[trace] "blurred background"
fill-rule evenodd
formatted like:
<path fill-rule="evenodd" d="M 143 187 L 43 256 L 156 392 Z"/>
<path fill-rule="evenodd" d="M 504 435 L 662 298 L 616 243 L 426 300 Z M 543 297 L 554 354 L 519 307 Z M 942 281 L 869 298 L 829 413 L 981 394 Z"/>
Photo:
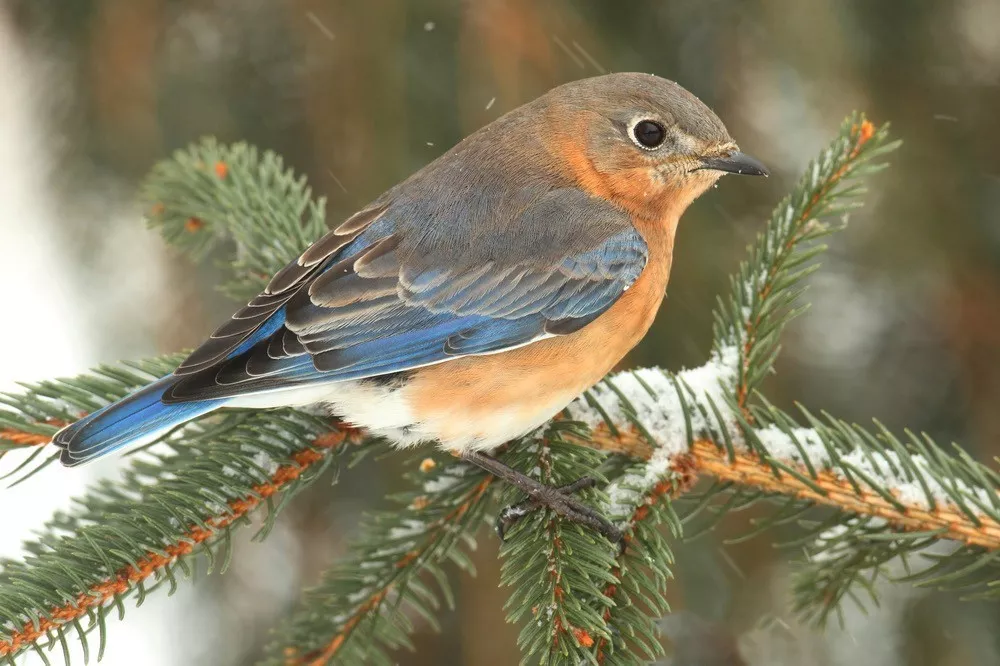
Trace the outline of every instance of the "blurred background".
<path fill-rule="evenodd" d="M 893 429 L 925 430 L 943 442 L 960 441 L 982 461 L 1000 453 L 1000 3 L 994 0 L 867 2 L 863 0 L 634 2 L 499 0 L 0 0 L 0 280 L 7 320 L 0 330 L 0 390 L 16 381 L 75 373 L 96 363 L 192 347 L 231 313 L 233 305 L 212 290 L 217 275 L 211 262 L 194 266 L 145 229 L 133 195 L 152 163 L 205 134 L 276 150 L 326 198 L 331 222 L 342 219 L 482 125 L 564 81 L 611 71 L 647 71 L 678 81 L 712 106 L 744 149 L 770 165 L 771 179 L 727 179 L 693 205 L 681 225 L 669 297 L 651 333 L 626 363 L 678 368 L 703 363 L 710 344 L 711 306 L 770 210 L 850 110 L 863 109 L 905 141 L 847 231 L 835 237 L 808 294 L 813 308 L 792 326 L 767 395 L 784 408 L 796 401 L 865 424 L 876 416 Z M 721 540 L 746 528 L 741 514 L 707 538 L 681 546 L 669 597 L 677 614 L 664 621 L 674 666 L 724 666 L 732 664 L 921 665 L 1000 664 L 999 608 L 898 585 L 882 589 L 882 606 L 866 615 L 848 607 L 844 626 L 819 632 L 800 625 L 788 610 L 788 557 L 764 537 L 723 549 Z M 158 595 L 111 630 L 106 664 L 251 664 L 273 623 L 343 550 L 363 509 L 386 506 L 384 495 L 399 486 L 400 463 L 390 459 L 344 476 L 335 488 L 319 482 L 287 510 L 265 544 L 239 543 L 231 573 L 186 586 L 171 600 Z M 495 537 L 484 533 L 476 558 L 478 578 L 456 577 L 459 610 L 445 618 L 443 634 L 418 630 L 416 653 L 400 653 L 400 664 L 516 664 L 516 628 L 504 622 Z M 99 475 L 115 474 L 121 459 L 94 468 L 56 469 L 0 496 L 0 555 L 15 555 L 33 527 Z"/>

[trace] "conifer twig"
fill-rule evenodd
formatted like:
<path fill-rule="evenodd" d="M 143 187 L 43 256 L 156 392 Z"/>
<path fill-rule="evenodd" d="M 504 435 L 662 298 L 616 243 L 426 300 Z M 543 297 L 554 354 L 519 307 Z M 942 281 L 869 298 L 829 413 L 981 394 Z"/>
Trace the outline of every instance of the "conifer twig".
<path fill-rule="evenodd" d="M 806 200 L 798 204 L 790 199 L 779 206 L 776 212 L 788 213 L 780 226 L 774 225 L 777 248 L 770 248 L 771 256 L 764 272 L 754 279 L 744 281 L 742 286 L 753 291 L 749 313 L 742 320 L 739 338 L 742 342 L 739 378 L 736 388 L 736 402 L 742 410 L 755 386 L 750 380 L 758 347 L 763 342 L 761 332 L 767 317 L 774 314 L 774 309 L 759 307 L 769 301 L 789 261 L 796 252 L 798 246 L 814 232 L 807 223 L 817 217 L 830 214 L 830 202 L 835 192 L 858 165 L 857 161 L 873 138 L 884 139 L 885 129 L 877 130 L 872 122 L 862 116 L 852 123 L 840 156 L 841 161 L 832 173 L 818 180 L 813 176 L 812 189 L 808 191 Z M 804 275 L 794 276 L 795 281 L 800 280 Z M 819 164 L 814 163 L 813 174 Z"/>
<path fill-rule="evenodd" d="M 295 646 L 289 646 L 284 649 L 287 666 L 325 666 L 333 660 L 345 643 L 358 628 L 362 621 L 376 612 L 398 585 L 406 582 L 394 577 L 386 580 L 384 585 L 372 590 L 356 607 L 354 611 L 343 623 L 341 629 L 337 632 L 318 650 L 299 655 Z M 460 503 L 441 518 L 428 525 L 422 541 L 417 548 L 406 551 L 392 566 L 396 571 L 403 572 L 411 568 L 413 564 L 432 556 L 443 532 L 453 529 L 454 522 L 467 513 L 481 501 L 495 479 L 489 476 L 485 476 L 463 496 Z"/>
<path fill-rule="evenodd" d="M 643 550 L 649 545 L 641 541 L 637 544 L 637 537 L 643 530 L 655 532 L 658 520 L 662 519 L 662 507 L 669 504 L 670 500 L 681 495 L 692 487 L 697 480 L 697 476 L 684 466 L 684 459 L 679 459 L 672 467 L 672 472 L 646 491 L 624 523 L 623 531 L 626 535 L 627 549 L 617 555 L 612 573 L 615 581 L 606 586 L 603 592 L 605 597 L 622 602 L 628 600 L 621 597 L 619 587 L 627 580 L 624 575 L 628 564 L 626 559 L 635 557 L 636 545 Z M 597 641 L 594 651 L 594 657 L 598 664 L 605 664 L 613 645 L 607 638 L 602 638 Z M 609 604 L 603 614 L 604 623 L 612 623 L 613 607 Z M 639 552 L 640 560 L 645 556 L 645 552 Z M 607 433 L 609 437 L 615 440 L 620 439 Z M 679 536 L 679 530 L 675 529 L 674 536 Z M 599 440 L 598 445 L 604 442 Z"/>
<path fill-rule="evenodd" d="M 43 446 L 51 442 L 51 435 L 29 432 L 29 431 L 12 428 L 0 429 L 0 440 L 5 440 L 10 443 L 22 447 L 28 447 Z M 48 424 L 58 427 L 66 426 L 66 423 L 53 421 Z"/>
<path fill-rule="evenodd" d="M 689 451 L 674 458 L 670 467 L 684 477 L 684 482 L 676 486 L 669 482 L 662 482 L 649 497 L 663 496 L 669 487 L 673 496 L 692 486 L 695 478 L 706 476 L 775 494 L 803 499 L 851 513 L 881 518 L 905 531 L 937 532 L 940 537 L 992 550 L 1000 549 L 1000 522 L 988 516 L 978 516 L 978 525 L 962 511 L 940 507 L 930 510 L 919 503 L 907 504 L 902 508 L 888 501 L 879 493 L 868 490 L 856 491 L 849 481 L 827 471 L 820 471 L 817 478 L 808 482 L 801 480 L 809 471 L 802 465 L 788 460 L 785 464 L 795 471 L 795 475 L 778 471 L 753 452 L 739 452 L 731 462 L 725 451 L 711 440 L 699 439 Z M 591 446 L 601 450 L 647 459 L 652 455 L 652 448 L 644 437 L 634 429 L 626 428 L 613 436 L 605 426 L 595 430 L 591 437 Z M 21 441 L 30 446 L 45 445 L 50 438 L 43 435 L 2 431 L 0 436 L 13 441 Z M 646 515 L 646 508 L 639 507 L 632 520 L 640 520 Z M 302 459 L 311 458 L 315 452 L 307 449 L 298 454 Z M 313 444 L 322 447 L 331 446 L 322 438 Z M 331 436 L 343 436 L 339 431 L 331 431 Z M 0 641 L 0 655 L 4 654 L 4 643 Z"/>
<path fill-rule="evenodd" d="M 91 614 L 131 588 L 161 572 L 182 557 L 191 554 L 198 545 L 207 541 L 251 512 L 263 502 L 282 490 L 309 468 L 321 461 L 348 438 L 348 431 L 334 430 L 313 440 L 311 447 L 303 449 L 292 455 L 292 462 L 278 467 L 268 482 L 255 485 L 252 494 L 229 502 L 225 513 L 208 519 L 201 525 L 192 525 L 183 538 L 156 551 L 150 551 L 131 565 L 121 568 L 99 583 L 93 585 L 70 602 L 51 609 L 36 621 L 27 623 L 18 631 L 13 632 L 0 642 L 0 657 L 16 654 L 26 645 L 33 644 L 47 634 Z"/>
<path fill-rule="evenodd" d="M 615 579 L 612 572 L 617 549 L 591 530 L 563 520 L 547 509 L 524 516 L 509 532 L 500 550 L 502 560 L 501 583 L 512 591 L 505 605 L 508 621 L 523 626 L 517 641 L 524 654 L 540 654 L 539 663 L 544 666 L 561 663 L 587 663 L 587 657 L 597 641 L 608 640 L 611 636 L 602 618 L 612 600 L 604 591 Z M 568 485 L 586 476 L 599 480 L 595 470 L 599 468 L 603 457 L 599 452 L 573 444 L 568 436 L 573 424 L 554 422 L 535 437 L 514 443 L 505 457 L 505 463 L 522 470 L 545 485 L 559 487 Z M 520 492 L 508 486 L 500 502 L 507 505 L 522 500 Z M 602 502 L 604 495 L 589 489 L 578 492 L 582 500 L 590 502 Z"/>
<path fill-rule="evenodd" d="M 315 588 L 307 591 L 298 609 L 279 627 L 262 663 L 272 666 L 324 666 L 329 663 L 395 664 L 387 650 L 409 646 L 408 634 L 413 630 L 411 615 L 421 616 L 436 627 L 435 614 L 443 598 L 450 607 L 454 601 L 441 563 L 450 561 L 469 571 L 472 567 L 461 546 L 472 547 L 475 530 L 483 523 L 483 514 L 496 485 L 492 476 L 447 454 L 437 453 L 422 460 L 407 476 L 415 488 L 398 496 L 392 509 L 367 515 L 362 525 L 361 537 L 352 543 L 348 559 L 329 570 Z M 436 590 L 429 584 L 436 581 Z"/>
<path fill-rule="evenodd" d="M 685 486 L 690 488 L 694 477 L 709 477 L 772 494 L 798 498 L 853 514 L 880 518 L 902 531 L 936 533 L 938 538 L 957 541 L 991 550 L 1000 549 L 1000 522 L 987 514 L 980 514 L 974 519 L 962 511 L 945 505 L 930 509 L 922 502 L 890 501 L 878 492 L 864 488 L 857 489 L 848 479 L 826 470 L 817 470 L 813 478 L 805 465 L 791 460 L 782 461 L 789 471 L 781 471 L 752 451 L 738 451 L 732 460 L 724 448 L 710 439 L 697 439 L 689 450 L 673 457 L 670 468 L 687 479 Z M 592 444 L 605 450 L 617 452 L 623 450 L 649 457 L 653 451 L 640 434 L 630 429 L 620 430 L 616 437 L 605 428 L 593 433 Z"/>

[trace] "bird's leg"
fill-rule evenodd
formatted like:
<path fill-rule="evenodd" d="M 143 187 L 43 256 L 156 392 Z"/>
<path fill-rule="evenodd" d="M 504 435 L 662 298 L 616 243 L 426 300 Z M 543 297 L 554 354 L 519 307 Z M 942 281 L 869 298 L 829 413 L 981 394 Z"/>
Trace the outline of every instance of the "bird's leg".
<path fill-rule="evenodd" d="M 622 549 L 624 545 L 624 537 L 621 530 L 595 510 L 572 498 L 570 494 L 595 485 L 596 481 L 590 477 L 584 477 L 570 484 L 560 487 L 547 486 L 506 465 L 497 459 L 478 451 L 467 451 L 462 453 L 462 458 L 513 485 L 529 496 L 527 500 L 504 508 L 497 518 L 496 527 L 498 534 L 503 541 L 506 530 L 520 519 L 543 506 L 550 508 L 557 514 L 570 521 L 585 525 L 595 530 Z"/>

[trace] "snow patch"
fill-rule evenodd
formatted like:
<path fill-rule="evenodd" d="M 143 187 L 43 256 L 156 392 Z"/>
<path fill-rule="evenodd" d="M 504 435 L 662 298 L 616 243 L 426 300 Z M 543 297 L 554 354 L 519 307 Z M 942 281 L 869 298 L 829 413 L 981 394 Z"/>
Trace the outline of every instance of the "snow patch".
<path fill-rule="evenodd" d="M 705 365 L 678 373 L 676 385 L 667 372 L 656 367 L 618 373 L 590 391 L 591 401 L 584 395 L 567 408 L 571 417 L 594 429 L 608 422 L 618 429 L 634 428 L 636 423 L 650 435 L 654 448 L 651 458 L 609 485 L 610 513 L 616 520 L 627 520 L 642 500 L 656 485 L 669 476 L 674 458 L 689 451 L 684 405 L 688 406 L 692 435 L 721 441 L 720 422 L 711 406 L 718 410 L 722 426 L 736 449 L 745 451 L 746 447 L 729 401 L 737 381 L 740 355 L 737 347 L 726 347 L 714 352 Z M 864 488 L 872 488 L 861 476 L 866 476 L 908 506 L 930 509 L 929 495 L 935 506 L 959 510 L 951 495 L 967 498 L 970 505 L 993 507 L 1000 505 L 998 498 L 987 489 L 974 487 L 958 479 L 948 478 L 946 489 L 931 463 L 921 455 L 907 453 L 905 462 L 895 450 L 875 450 L 859 447 L 849 451 L 834 451 L 836 461 L 823 443 L 819 430 L 811 428 L 793 428 L 786 431 L 773 424 L 753 430 L 757 439 L 770 456 L 802 469 L 807 458 L 814 469 L 827 471 L 844 481 L 852 478 Z M 683 388 L 683 403 L 678 394 L 678 386 Z M 852 468 L 861 472 L 848 477 Z"/>
<path fill-rule="evenodd" d="M 676 385 L 667 372 L 659 368 L 646 368 L 618 373 L 590 390 L 590 394 L 598 407 L 590 403 L 585 396 L 577 399 L 567 408 L 572 418 L 595 428 L 609 420 L 615 427 L 628 428 L 636 420 L 651 436 L 658 446 L 656 454 L 666 447 L 674 455 L 687 450 L 687 429 L 683 405 L 688 404 L 693 434 L 718 432 L 718 424 L 708 399 L 715 404 L 730 430 L 734 430 L 735 420 L 728 407 L 727 395 L 732 393 L 738 374 L 739 352 L 735 347 L 725 347 L 713 353 L 705 365 L 678 373 Z M 678 394 L 678 388 L 684 391 L 683 402 Z M 630 419 L 629 409 L 635 413 Z"/>
<path fill-rule="evenodd" d="M 844 481 L 849 478 L 839 463 L 845 463 L 889 491 L 902 503 L 923 509 L 931 509 L 928 493 L 936 506 L 946 506 L 954 510 L 959 510 L 950 494 L 936 477 L 933 468 L 924 456 L 918 454 L 906 455 L 906 463 L 895 450 L 876 450 L 857 448 L 839 454 L 839 462 L 832 461 L 829 450 L 823 445 L 818 430 L 805 428 L 796 428 L 786 433 L 776 426 L 772 425 L 754 431 L 763 446 L 772 457 L 803 466 L 803 452 L 815 469 L 825 469 Z M 985 489 L 973 487 L 958 479 L 952 478 L 948 482 L 952 493 L 971 499 L 984 506 L 995 506 L 998 500 Z M 855 481 L 863 487 L 871 489 L 871 485 L 858 475 L 853 475 Z M 792 439 L 793 435 L 799 446 Z"/>
<path fill-rule="evenodd" d="M 611 515 L 620 520 L 628 519 L 642 497 L 669 475 L 674 458 L 688 450 L 688 441 L 684 405 L 688 406 L 692 435 L 719 436 L 719 422 L 712 407 L 713 403 L 722 418 L 722 423 L 731 437 L 738 438 L 735 419 L 729 407 L 727 396 L 732 394 L 738 376 L 739 350 L 734 347 L 725 347 L 713 353 L 705 365 L 680 372 L 675 383 L 666 371 L 658 368 L 647 368 L 619 373 L 591 390 L 593 401 L 599 408 L 582 396 L 569 406 L 570 417 L 585 423 L 593 429 L 609 420 L 616 428 L 630 428 L 636 421 L 651 437 L 655 445 L 651 458 L 608 486 Z M 679 392 L 683 390 L 683 402 Z"/>

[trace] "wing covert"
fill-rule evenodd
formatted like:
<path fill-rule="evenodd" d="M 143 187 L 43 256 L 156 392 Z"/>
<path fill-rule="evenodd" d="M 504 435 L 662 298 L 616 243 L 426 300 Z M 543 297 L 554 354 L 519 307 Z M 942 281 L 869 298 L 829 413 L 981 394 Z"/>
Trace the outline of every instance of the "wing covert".
<path fill-rule="evenodd" d="M 543 192 L 499 228 L 471 230 L 452 221 L 451 228 L 430 228 L 417 206 L 386 204 L 360 212 L 305 251 L 299 260 L 277 274 L 266 291 L 236 314 L 177 370 L 180 377 L 165 399 L 177 401 L 222 397 L 289 387 L 313 382 L 346 380 L 400 372 L 462 356 L 502 351 L 548 337 L 573 333 L 600 316 L 637 280 L 647 262 L 648 248 L 624 212 L 578 190 L 566 189 Z"/>

